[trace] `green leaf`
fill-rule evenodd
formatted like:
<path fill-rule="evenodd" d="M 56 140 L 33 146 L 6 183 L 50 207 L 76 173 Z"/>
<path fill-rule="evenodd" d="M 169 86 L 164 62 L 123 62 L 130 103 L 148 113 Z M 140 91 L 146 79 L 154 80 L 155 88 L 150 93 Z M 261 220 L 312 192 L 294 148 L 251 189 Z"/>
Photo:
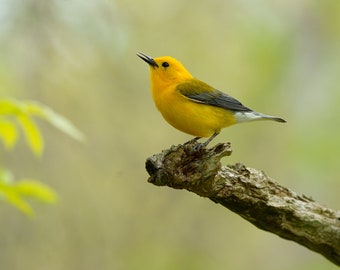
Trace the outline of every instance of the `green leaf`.
<path fill-rule="evenodd" d="M 41 155 L 44 147 L 44 144 L 42 136 L 33 119 L 24 114 L 20 114 L 17 118 L 18 121 L 22 127 L 28 144 L 31 149 L 33 153 L 39 156 Z"/>
<path fill-rule="evenodd" d="M 11 99 L 4 99 L 0 100 L 0 115 L 16 115 L 22 113 L 23 110 L 21 102 Z"/>
<path fill-rule="evenodd" d="M 10 148 L 14 146 L 18 138 L 17 126 L 15 122 L 15 119 L 22 128 L 28 144 L 34 154 L 41 155 L 44 147 L 44 142 L 41 134 L 32 116 L 37 116 L 49 122 L 57 128 L 75 139 L 80 141 L 84 139 L 84 136 L 69 120 L 58 114 L 48 107 L 36 102 L 29 101 L 23 102 L 10 99 L 4 99 L 0 101 L 0 140 L 2 140 L 6 148 Z M 57 199 L 57 195 L 51 188 L 34 180 L 26 179 L 16 182 L 14 180 L 13 175 L 9 172 L 0 168 L 0 199 L 4 200 L 18 209 L 27 215 L 31 216 L 35 213 L 26 199 L 32 198 L 45 203 L 54 203 Z"/>
<path fill-rule="evenodd" d="M 20 196 L 13 186 L 12 183 L 2 179 L 0 179 L 0 199 L 2 199 L 16 208 L 22 212 L 29 216 L 31 216 L 34 214 L 33 210 L 29 204 Z"/>
<path fill-rule="evenodd" d="M 34 214 L 34 212 L 31 206 L 20 196 L 16 193 L 12 191 L 8 191 L 7 193 L 6 191 L 6 201 L 12 205 L 25 214 L 29 216 L 33 216 Z"/>
<path fill-rule="evenodd" d="M 17 140 L 18 136 L 18 134 L 16 126 L 10 121 L 1 119 L 0 122 L 0 138 L 3 142 L 6 148 L 12 148 L 15 144 Z"/>
<path fill-rule="evenodd" d="M 28 101 L 24 104 L 26 104 L 26 109 L 28 113 L 32 115 L 37 116 L 47 121 L 53 125 L 55 127 L 70 136 L 79 141 L 83 141 L 85 137 L 84 137 L 83 133 L 79 130 L 67 119 L 46 106 L 37 102 L 29 101 Z"/>
<path fill-rule="evenodd" d="M 57 200 L 57 195 L 52 189 L 45 185 L 35 180 L 29 179 L 24 179 L 16 182 L 13 180 L 13 176 L 10 172 L 6 170 L 0 169 L 0 198 L 13 206 L 25 214 L 29 216 L 33 216 L 34 212 L 32 208 L 26 199 L 34 199 L 41 202 L 46 203 L 55 203 Z"/>
<path fill-rule="evenodd" d="M 20 195 L 29 198 L 33 198 L 39 201 L 41 201 L 47 203 L 52 203 L 56 202 L 57 198 L 57 196 L 55 192 L 50 188 L 48 186 L 41 183 L 37 181 L 29 179 L 25 179 L 27 180 L 22 180 L 18 182 L 13 186 L 15 191 Z"/>
<path fill-rule="evenodd" d="M 31 101 L 25 101 L 23 102 L 12 99 L 4 99 L 0 101 L 0 116 L 2 116 L 0 123 L 0 138 L 4 143 L 5 147 L 10 148 L 14 146 L 18 138 L 18 134 L 16 126 L 10 121 L 3 118 L 8 117 L 12 117 L 17 120 L 23 129 L 27 142 L 34 154 L 41 155 L 43 151 L 44 145 L 43 138 L 32 117 L 33 116 L 37 116 L 50 123 L 55 127 L 78 141 L 84 140 L 84 136 L 69 120 L 53 111 L 53 110 L 46 106 L 37 102 Z"/>

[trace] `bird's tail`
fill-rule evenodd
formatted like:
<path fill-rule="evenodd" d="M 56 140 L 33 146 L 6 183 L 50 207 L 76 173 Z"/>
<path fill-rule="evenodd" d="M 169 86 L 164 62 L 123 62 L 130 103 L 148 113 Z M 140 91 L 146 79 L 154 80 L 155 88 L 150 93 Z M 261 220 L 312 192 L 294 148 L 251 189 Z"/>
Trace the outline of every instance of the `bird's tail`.
<path fill-rule="evenodd" d="M 236 122 L 240 123 L 243 122 L 255 121 L 262 120 L 269 120 L 284 123 L 287 121 L 283 119 L 275 116 L 267 115 L 265 114 L 252 111 L 248 111 L 246 112 L 236 112 L 235 114 Z"/>

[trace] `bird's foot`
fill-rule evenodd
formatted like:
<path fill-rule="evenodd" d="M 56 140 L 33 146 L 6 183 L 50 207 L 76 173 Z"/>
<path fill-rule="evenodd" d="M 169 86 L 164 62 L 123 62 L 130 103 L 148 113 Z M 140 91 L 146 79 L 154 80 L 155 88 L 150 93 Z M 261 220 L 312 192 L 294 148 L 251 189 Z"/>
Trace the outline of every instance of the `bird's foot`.
<path fill-rule="evenodd" d="M 185 143 L 184 144 L 184 145 L 188 146 L 190 145 L 194 151 L 199 151 L 206 147 L 206 144 L 205 143 L 201 143 L 197 141 L 202 138 L 200 137 L 196 137 L 190 140 Z"/>
<path fill-rule="evenodd" d="M 220 133 L 218 132 L 216 132 L 208 138 L 204 143 L 199 143 L 198 140 L 202 137 L 196 137 L 190 140 L 183 145 L 193 145 L 193 149 L 196 151 L 201 151 L 201 150 L 206 148 L 211 141 Z"/>
<path fill-rule="evenodd" d="M 202 137 L 196 137 L 184 143 L 184 145 L 193 144 L 199 144 L 198 140 Z"/>

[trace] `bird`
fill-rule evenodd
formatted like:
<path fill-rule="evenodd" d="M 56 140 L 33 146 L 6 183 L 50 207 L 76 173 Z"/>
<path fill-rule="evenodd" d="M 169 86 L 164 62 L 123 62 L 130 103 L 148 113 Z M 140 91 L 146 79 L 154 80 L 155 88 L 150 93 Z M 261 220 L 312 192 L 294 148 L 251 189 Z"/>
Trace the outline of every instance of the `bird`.
<path fill-rule="evenodd" d="M 155 105 L 167 122 L 175 128 L 185 133 L 195 136 L 195 141 L 203 137 L 208 138 L 202 146 L 206 146 L 218 135 L 223 128 L 239 123 L 261 120 L 270 120 L 283 123 L 287 122 L 282 118 L 257 112 L 245 106 L 239 101 L 231 96 L 192 76 L 190 72 L 185 68 L 181 62 L 170 56 L 165 56 L 153 58 L 139 51 L 137 55 L 149 65 L 150 69 L 151 92 Z"/>

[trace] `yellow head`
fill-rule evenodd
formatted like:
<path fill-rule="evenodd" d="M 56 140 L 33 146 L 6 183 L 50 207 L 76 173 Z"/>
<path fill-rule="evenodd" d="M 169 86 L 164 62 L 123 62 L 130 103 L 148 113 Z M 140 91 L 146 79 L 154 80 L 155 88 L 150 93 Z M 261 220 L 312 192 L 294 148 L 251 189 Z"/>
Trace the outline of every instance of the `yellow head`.
<path fill-rule="evenodd" d="M 155 58 L 152 58 L 142 53 L 136 53 L 140 58 L 149 64 L 150 68 L 151 76 L 151 81 L 154 87 L 158 87 L 162 88 L 171 85 L 176 85 L 185 81 L 189 79 L 194 78 L 192 76 L 179 61 L 172 57 L 168 56 L 159 57 Z"/>

